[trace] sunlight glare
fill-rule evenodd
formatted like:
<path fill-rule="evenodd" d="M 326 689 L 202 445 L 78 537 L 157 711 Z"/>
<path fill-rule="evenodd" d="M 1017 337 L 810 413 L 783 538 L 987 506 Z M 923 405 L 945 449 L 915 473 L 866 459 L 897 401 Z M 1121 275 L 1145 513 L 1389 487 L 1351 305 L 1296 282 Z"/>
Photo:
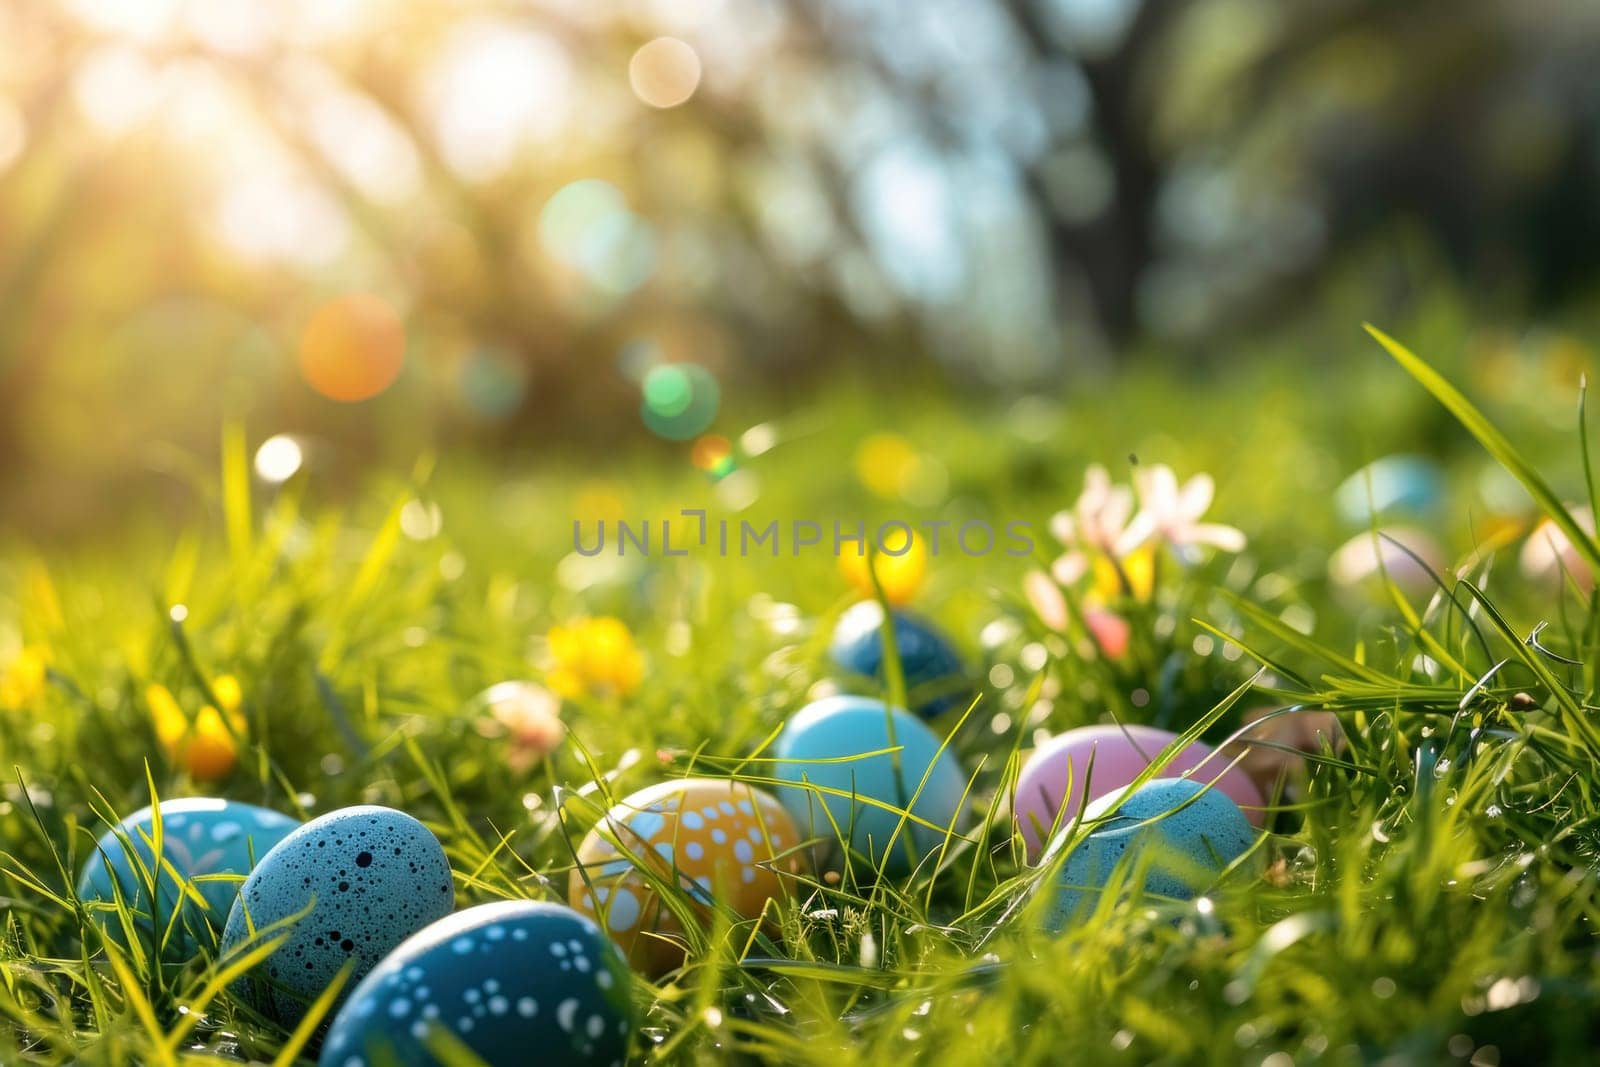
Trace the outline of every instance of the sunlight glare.
<path fill-rule="evenodd" d="M 151 115 L 163 96 L 160 74 L 143 53 L 134 47 L 125 45 L 105 45 L 93 50 L 77 69 L 73 83 L 74 95 L 81 110 L 92 123 L 108 131 L 121 132 L 136 126 Z"/>
<path fill-rule="evenodd" d="M 19 107 L 8 97 L 0 96 L 0 173 L 4 173 L 21 155 L 27 141 L 28 132 L 25 120 Z"/>
<path fill-rule="evenodd" d="M 260 52 L 271 41 L 279 19 L 277 4 L 262 4 L 257 0 L 191 0 L 183 14 L 185 29 L 196 39 L 214 51 L 230 55 L 246 55 Z"/>
<path fill-rule="evenodd" d="M 451 35 L 427 80 L 425 99 L 445 158 L 462 176 L 479 181 L 492 179 L 508 169 L 521 149 L 531 141 L 548 141 L 564 130 L 571 113 L 572 65 L 565 51 L 552 38 L 503 21 L 481 20 L 465 23 Z"/>
<path fill-rule="evenodd" d="M 128 37 L 141 42 L 153 43 L 171 35 L 182 5 L 181 0 L 66 0 L 66 7 L 84 25 L 105 33 Z"/>
<path fill-rule="evenodd" d="M 234 250 L 252 259 L 318 266 L 330 263 L 342 253 L 348 240 L 349 226 L 339 205 L 319 187 L 286 171 L 268 171 L 242 179 L 224 189 L 216 212 L 220 239 Z"/>

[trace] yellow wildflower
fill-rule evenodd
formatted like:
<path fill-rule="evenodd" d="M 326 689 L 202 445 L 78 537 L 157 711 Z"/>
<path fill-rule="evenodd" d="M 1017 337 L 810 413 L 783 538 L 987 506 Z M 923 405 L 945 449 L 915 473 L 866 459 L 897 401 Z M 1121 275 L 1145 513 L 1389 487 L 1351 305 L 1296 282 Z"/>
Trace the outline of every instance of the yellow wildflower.
<path fill-rule="evenodd" d="M 1130 596 L 1139 601 L 1148 600 L 1153 592 L 1156 567 L 1156 547 L 1152 544 L 1146 544 L 1115 561 L 1109 556 L 1097 553 L 1093 562 L 1094 584 L 1092 597 L 1102 603 L 1110 603 Z"/>
<path fill-rule="evenodd" d="M 0 708 L 19 710 L 30 704 L 40 696 L 46 685 L 48 673 L 48 656 L 43 646 L 24 646 L 0 671 Z"/>
<path fill-rule="evenodd" d="M 625 696 L 634 691 L 642 680 L 643 658 L 625 624 L 613 617 L 595 617 L 575 620 L 565 625 L 553 627 L 546 637 L 551 661 L 546 678 L 551 688 L 564 697 L 577 697 L 587 693 L 612 693 Z"/>
<path fill-rule="evenodd" d="M 892 605 L 902 605 L 910 601 L 922 584 L 927 570 L 928 551 L 924 539 L 911 531 L 908 545 L 905 534 L 892 534 L 885 538 L 888 551 L 877 551 L 870 558 L 865 544 L 858 553 L 854 544 L 847 544 L 841 548 L 838 557 L 838 565 L 845 578 L 867 597 L 875 596 L 868 563 L 875 569 L 885 596 Z"/>
<path fill-rule="evenodd" d="M 147 687 L 146 697 L 156 735 L 170 760 L 183 768 L 195 779 L 205 781 L 219 780 L 231 773 L 237 764 L 239 740 L 244 736 L 248 724 L 239 709 L 242 703 L 242 691 L 235 677 L 225 675 L 213 680 L 212 690 L 224 711 L 209 704 L 203 706 L 191 722 L 169 690 L 158 682 Z"/>

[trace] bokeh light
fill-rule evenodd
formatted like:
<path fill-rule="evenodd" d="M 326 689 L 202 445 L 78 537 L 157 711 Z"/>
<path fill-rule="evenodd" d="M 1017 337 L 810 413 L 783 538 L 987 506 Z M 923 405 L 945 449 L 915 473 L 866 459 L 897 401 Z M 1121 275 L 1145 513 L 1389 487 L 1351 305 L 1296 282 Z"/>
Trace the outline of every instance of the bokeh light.
<path fill-rule="evenodd" d="M 478 18 L 454 30 L 428 78 L 426 92 L 428 108 L 446 162 L 461 175 L 476 182 L 492 179 L 509 169 L 528 142 L 551 140 L 565 128 L 571 113 L 571 87 L 574 77 L 567 54 L 555 40 L 511 22 Z"/>
<path fill-rule="evenodd" d="M 917 452 L 906 439 L 896 434 L 884 432 L 874 434 L 864 439 L 855 454 L 855 467 L 858 479 L 874 494 L 885 499 L 895 499 L 899 497 L 906 482 L 913 476 L 918 460 Z"/>
<path fill-rule="evenodd" d="M 710 372 L 695 364 L 671 363 L 656 366 L 646 374 L 642 387 L 641 415 L 646 425 L 656 434 L 669 440 L 686 441 L 704 432 L 714 421 L 720 407 L 721 397 L 720 387 Z"/>
<path fill-rule="evenodd" d="M 629 63 L 629 82 L 636 96 L 643 102 L 653 107 L 664 109 L 680 105 L 692 97 L 699 84 L 701 76 L 701 63 L 695 50 L 684 41 L 671 37 L 659 37 L 645 44 L 635 52 Z"/>
<path fill-rule="evenodd" d="M 254 468 L 259 478 L 271 484 L 280 484 L 286 481 L 300 470 L 304 462 L 304 450 L 294 437 L 279 433 L 267 439 L 257 449 L 254 459 Z"/>
<path fill-rule="evenodd" d="M 327 398 L 347 403 L 369 399 L 385 391 L 398 377 L 404 358 L 406 343 L 404 326 L 395 311 L 381 297 L 361 293 L 342 296 L 322 306 L 308 322 L 301 339 L 299 350 L 300 370 L 308 385 Z"/>
<path fill-rule="evenodd" d="M 482 417 L 493 420 L 509 419 L 520 407 L 527 391 L 529 372 L 526 364 L 509 351 L 493 347 L 475 349 L 461 364 L 458 374 L 458 385 L 462 399 L 469 410 Z"/>
<path fill-rule="evenodd" d="M 622 296 L 641 286 L 653 273 L 656 260 L 655 238 L 649 224 L 629 210 L 623 194 L 613 184 L 597 179 L 583 179 L 564 186 L 551 197 L 540 214 L 539 231 L 540 244 L 552 259 L 577 271 L 591 286 L 608 295 Z"/>
<path fill-rule="evenodd" d="M 777 428 L 772 423 L 760 423 L 746 429 L 740 438 L 740 446 L 749 456 L 759 456 L 771 450 L 778 442 Z"/>
<path fill-rule="evenodd" d="M 572 507 L 574 518 L 587 524 L 620 519 L 627 515 L 627 500 L 623 487 L 614 482 L 606 480 L 593 480 L 580 487 Z"/>
<path fill-rule="evenodd" d="M 887 500 L 902 500 L 920 506 L 932 506 L 942 501 L 948 492 L 949 478 L 944 464 L 935 457 L 922 454 L 905 438 L 892 432 L 879 432 L 866 437 L 857 448 L 854 459 L 855 472 L 862 485 L 875 495 Z"/>
<path fill-rule="evenodd" d="M 720 479 L 733 472 L 736 466 L 731 443 L 726 437 L 718 434 L 708 434 L 697 439 L 691 449 L 691 461 L 695 467 L 711 475 L 713 479 Z"/>
<path fill-rule="evenodd" d="M 182 4 L 179 0 L 68 0 L 64 7 L 86 25 L 107 34 L 121 35 L 139 41 L 154 43 L 171 34 L 177 24 Z"/>

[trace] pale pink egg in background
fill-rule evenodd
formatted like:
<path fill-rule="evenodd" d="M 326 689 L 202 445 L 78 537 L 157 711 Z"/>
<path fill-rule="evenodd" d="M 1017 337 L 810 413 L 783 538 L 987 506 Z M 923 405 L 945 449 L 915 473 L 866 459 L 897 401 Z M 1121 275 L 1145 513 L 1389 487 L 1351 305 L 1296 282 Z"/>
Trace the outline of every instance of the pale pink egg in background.
<path fill-rule="evenodd" d="M 1054 737 L 1036 749 L 1021 770 L 1016 788 L 1015 816 L 1026 841 L 1030 863 L 1038 858 L 1059 811 L 1065 810 L 1061 823 L 1068 826 L 1084 803 L 1086 785 L 1089 802 L 1130 784 L 1178 735 L 1145 725 L 1103 724 L 1072 729 Z M 1197 740 L 1171 759 L 1158 776 L 1165 778 L 1189 777 L 1211 783 L 1241 807 L 1252 824 L 1260 826 L 1264 819 L 1263 798 L 1245 771 L 1230 766 L 1231 760 Z"/>

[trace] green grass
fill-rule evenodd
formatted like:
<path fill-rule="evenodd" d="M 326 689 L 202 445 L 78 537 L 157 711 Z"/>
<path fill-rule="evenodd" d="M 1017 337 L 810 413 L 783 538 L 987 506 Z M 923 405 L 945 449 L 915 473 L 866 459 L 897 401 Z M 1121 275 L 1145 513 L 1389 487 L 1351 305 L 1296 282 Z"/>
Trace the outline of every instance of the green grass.
<path fill-rule="evenodd" d="M 669 452 L 500 466 L 444 455 L 336 507 L 313 476 L 272 493 L 250 485 L 239 430 L 227 434 L 222 477 L 196 480 L 197 519 L 175 533 L 155 523 L 74 548 L 14 550 L 0 575 L 0 633 L 49 649 L 49 684 L 24 710 L 0 711 L 0 907 L 0 1064 L 294 1062 L 304 1043 L 233 1002 L 225 981 L 249 960 L 202 958 L 175 970 L 107 946 L 70 887 L 106 816 L 162 797 L 209 791 L 306 814 L 354 803 L 388 803 L 426 820 L 448 848 L 461 901 L 563 897 L 573 845 L 613 796 L 686 772 L 764 779 L 755 751 L 818 689 L 830 623 L 853 598 L 827 556 L 574 561 L 570 517 L 602 481 L 632 516 L 674 516 L 682 506 L 753 518 L 886 518 L 914 510 L 870 497 L 850 474 L 850 452 L 866 433 L 892 427 L 944 464 L 950 488 L 937 516 L 1045 518 L 1075 496 L 1084 463 L 1128 455 L 1219 475 L 1217 517 L 1250 533 L 1251 549 L 1167 581 L 1159 601 L 1135 613 L 1137 655 L 1113 668 L 1040 631 L 1018 592 L 1028 559 L 941 557 L 916 604 L 955 633 L 983 687 L 975 707 L 942 723 L 972 782 L 966 821 L 935 860 L 904 880 L 879 879 L 861 862 L 807 869 L 773 939 L 718 920 L 696 937 L 690 967 L 664 985 L 638 980 L 639 1060 L 828 1063 L 1369 1063 L 1584 1061 L 1600 1035 L 1600 986 L 1594 967 L 1600 796 L 1596 611 L 1588 596 L 1523 583 L 1511 552 L 1480 560 L 1431 597 L 1379 586 L 1358 594 L 1329 585 L 1326 556 L 1344 537 L 1327 494 L 1347 472 L 1386 450 L 1424 448 L 1446 460 L 1453 503 L 1436 520 L 1440 537 L 1466 559 L 1485 465 L 1469 430 L 1551 510 L 1588 495 L 1577 433 L 1532 406 L 1497 404 L 1505 438 L 1402 349 L 1390 348 L 1426 391 L 1375 351 L 1359 373 L 1310 381 L 1269 362 L 1211 389 L 1142 372 L 1058 404 L 975 406 L 928 394 L 887 406 L 843 390 L 776 420 L 782 444 L 742 464 L 761 486 L 747 512 L 730 513 L 717 488 Z M 1316 754 L 1254 854 L 1198 904 L 1106 894 L 1092 919 L 1056 936 L 1040 930 L 1034 886 L 1051 873 L 1026 867 L 1006 810 L 1018 763 L 1037 735 L 1115 715 L 1222 740 L 1247 704 L 1334 709 L 1350 737 L 1348 750 Z M 464 721 L 474 694 L 503 679 L 538 675 L 539 635 L 568 617 L 604 612 L 627 620 L 649 660 L 636 695 L 568 703 L 569 739 L 546 764 L 520 777 Z M 238 771 L 220 787 L 198 787 L 163 759 L 141 694 L 163 682 L 192 710 L 222 673 L 240 679 L 249 734 Z M 420 528 L 413 500 L 438 506 L 439 533 Z"/>

